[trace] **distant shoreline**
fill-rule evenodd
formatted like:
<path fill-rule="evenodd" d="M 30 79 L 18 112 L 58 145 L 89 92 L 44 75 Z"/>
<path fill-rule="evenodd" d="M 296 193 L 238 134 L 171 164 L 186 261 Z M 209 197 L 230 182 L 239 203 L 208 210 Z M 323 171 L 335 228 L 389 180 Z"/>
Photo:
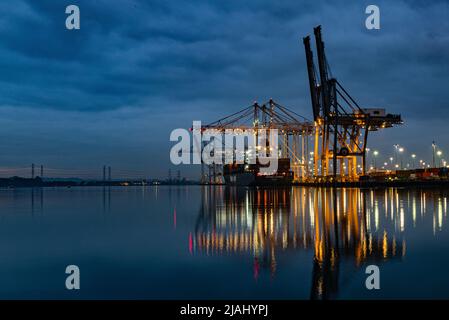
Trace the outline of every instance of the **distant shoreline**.
<path fill-rule="evenodd" d="M 33 179 L 29 178 L 13 177 L 11 178 L 0 178 L 0 189 L 31 188 L 37 188 L 60 187 L 64 188 L 79 187 L 127 187 L 138 186 L 143 187 L 148 186 L 198 186 L 242 188 L 283 188 L 298 187 L 335 188 L 357 188 L 361 189 L 394 188 L 408 188 L 412 189 L 421 188 L 428 188 L 441 187 L 449 189 L 449 180 L 416 180 L 378 181 L 340 182 L 333 183 L 331 182 L 293 182 L 292 184 L 281 186 L 256 185 L 252 186 L 228 186 L 225 184 L 205 184 L 195 181 L 166 181 L 130 180 L 112 181 L 72 179 L 65 180 L 61 178 L 53 180 L 48 178 L 48 180 L 37 177 Z"/>
<path fill-rule="evenodd" d="M 75 178 L 70 178 L 66 179 L 62 178 L 52 179 L 36 177 L 37 178 L 10 177 L 12 178 L 0 178 L 0 188 L 4 189 L 7 188 L 22 188 L 45 187 L 74 187 L 97 186 L 135 186 L 180 185 L 199 185 L 199 182 L 191 181 L 187 180 L 175 181 L 144 180 L 86 180 Z"/>

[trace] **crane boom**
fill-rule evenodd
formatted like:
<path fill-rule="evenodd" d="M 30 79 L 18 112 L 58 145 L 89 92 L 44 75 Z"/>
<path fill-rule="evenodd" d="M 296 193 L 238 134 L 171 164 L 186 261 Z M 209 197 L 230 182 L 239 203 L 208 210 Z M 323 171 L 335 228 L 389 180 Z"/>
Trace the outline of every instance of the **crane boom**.
<path fill-rule="evenodd" d="M 310 37 L 308 36 L 302 39 L 305 47 L 305 52 L 307 65 L 307 69 L 308 75 L 312 106 L 314 119 L 316 121 L 320 115 L 319 92 L 318 93 L 319 88 L 318 88 L 316 79 L 315 70 L 313 59 L 313 55 L 310 44 Z"/>

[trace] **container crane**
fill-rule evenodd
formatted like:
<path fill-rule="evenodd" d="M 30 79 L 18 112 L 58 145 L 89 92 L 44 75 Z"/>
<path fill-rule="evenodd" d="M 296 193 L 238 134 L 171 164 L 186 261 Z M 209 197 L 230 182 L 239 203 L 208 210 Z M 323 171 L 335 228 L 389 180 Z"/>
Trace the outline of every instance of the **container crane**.
<path fill-rule="evenodd" d="M 385 109 L 361 108 L 359 105 L 337 79 L 329 76 L 330 70 L 326 56 L 321 33 L 321 26 L 317 26 L 314 30 L 318 65 L 318 74 L 316 70 L 309 35 L 302 39 L 304 43 L 311 100 L 315 127 L 314 136 L 314 177 L 317 182 L 324 181 L 358 181 L 359 175 L 357 168 L 357 161 L 361 157 L 362 167 L 362 174 L 366 175 L 366 151 L 368 132 L 390 127 L 402 123 L 401 116 L 396 114 L 386 114 Z M 332 159 L 332 174 L 329 170 Z M 321 164 L 320 172 L 318 169 L 319 161 Z"/>

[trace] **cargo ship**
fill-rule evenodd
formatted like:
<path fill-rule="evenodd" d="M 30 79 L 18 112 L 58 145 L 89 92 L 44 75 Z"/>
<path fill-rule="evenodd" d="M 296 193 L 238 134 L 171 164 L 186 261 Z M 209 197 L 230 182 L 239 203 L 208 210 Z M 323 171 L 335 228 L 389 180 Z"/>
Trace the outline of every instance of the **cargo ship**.
<path fill-rule="evenodd" d="M 290 169 L 290 158 L 278 158 L 278 167 L 276 172 L 269 174 L 264 173 L 261 169 L 266 166 L 259 163 L 251 164 L 247 163 L 243 164 L 239 164 L 235 163 L 231 164 L 227 164 L 223 166 L 223 175 L 226 185 L 245 186 L 284 186 L 291 185 L 293 178 L 293 173 Z"/>

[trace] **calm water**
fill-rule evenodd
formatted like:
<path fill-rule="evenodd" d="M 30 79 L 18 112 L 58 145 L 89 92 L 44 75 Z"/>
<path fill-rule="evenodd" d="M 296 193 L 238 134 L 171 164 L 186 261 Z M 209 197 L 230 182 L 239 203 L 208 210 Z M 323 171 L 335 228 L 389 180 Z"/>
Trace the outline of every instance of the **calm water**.
<path fill-rule="evenodd" d="M 160 187 L 141 188 L 72 188 L 0 190 L 0 298 L 77 298 L 226 299 L 252 298 L 289 299 L 333 298 L 340 299 L 415 298 L 449 298 L 449 239 L 447 202 L 449 190 L 419 190 L 393 189 L 370 191 L 351 189 L 330 190 L 296 187 L 289 189 L 257 189 L 191 186 L 187 187 Z M 378 264 L 381 274 L 381 290 L 369 291 L 364 287 L 365 267 L 370 264 Z M 79 265 L 81 273 L 81 291 L 65 290 L 65 267 L 71 264 Z"/>

